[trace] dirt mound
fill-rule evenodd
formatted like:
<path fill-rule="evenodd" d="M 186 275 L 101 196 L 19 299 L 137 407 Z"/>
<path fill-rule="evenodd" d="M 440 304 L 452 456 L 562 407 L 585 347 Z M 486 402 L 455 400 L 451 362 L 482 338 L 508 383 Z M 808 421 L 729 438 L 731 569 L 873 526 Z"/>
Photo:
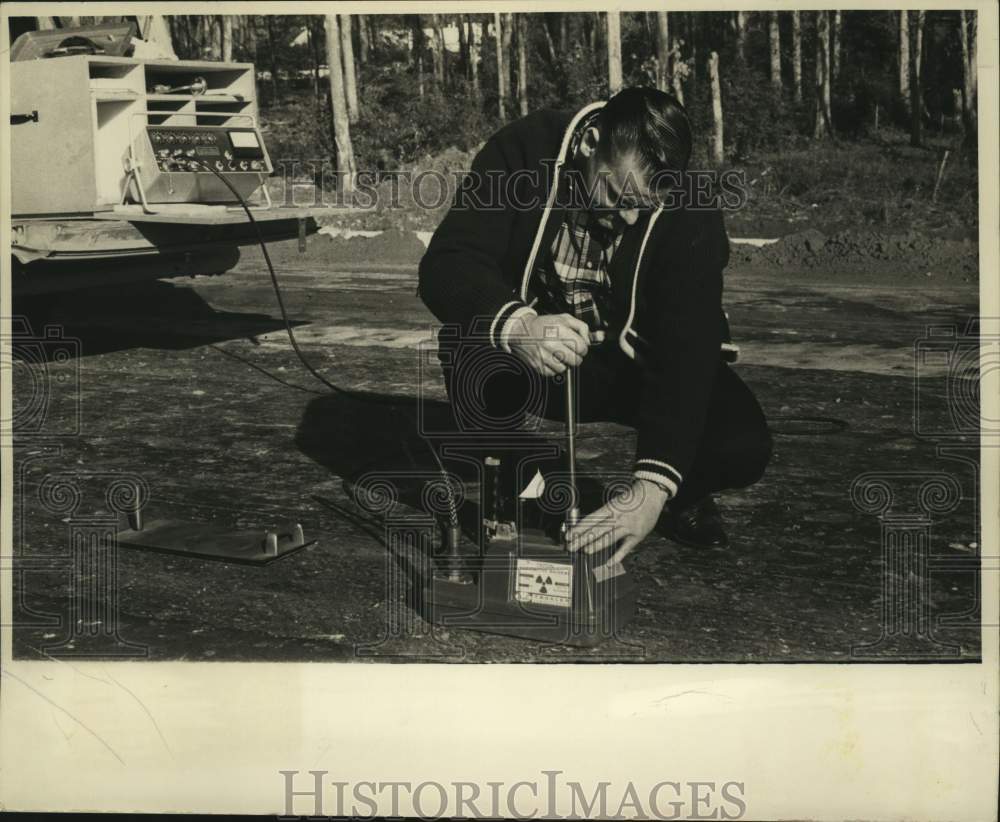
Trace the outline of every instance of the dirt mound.
<path fill-rule="evenodd" d="M 915 232 L 893 235 L 847 229 L 828 236 L 813 228 L 781 238 L 776 242 L 759 247 L 733 243 L 731 250 L 730 267 L 734 269 L 774 270 L 778 268 L 811 274 L 832 275 L 865 273 L 880 281 L 931 277 L 969 282 L 978 279 L 978 244 L 972 242 L 930 238 Z"/>
<path fill-rule="evenodd" d="M 347 230 L 320 233 L 309 237 L 306 252 L 300 254 L 297 240 L 268 243 L 269 254 L 275 264 L 290 265 L 313 265 L 350 270 L 377 268 L 381 266 L 396 267 L 412 267 L 417 265 L 425 250 L 425 246 L 413 231 L 390 230 L 377 232 L 358 232 Z M 242 251 L 241 257 L 246 262 L 254 262 L 263 265 L 263 259 L 257 247 L 248 245 Z"/>

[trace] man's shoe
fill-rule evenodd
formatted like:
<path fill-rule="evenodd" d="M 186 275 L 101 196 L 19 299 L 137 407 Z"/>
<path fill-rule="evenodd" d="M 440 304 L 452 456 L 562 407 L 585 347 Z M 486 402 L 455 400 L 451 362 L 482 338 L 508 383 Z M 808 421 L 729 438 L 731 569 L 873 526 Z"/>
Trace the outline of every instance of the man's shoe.
<path fill-rule="evenodd" d="M 692 504 L 678 508 L 669 505 L 665 517 L 661 521 L 665 526 L 665 536 L 683 545 L 699 548 L 726 548 L 729 544 L 721 513 L 712 497 L 707 496 Z"/>

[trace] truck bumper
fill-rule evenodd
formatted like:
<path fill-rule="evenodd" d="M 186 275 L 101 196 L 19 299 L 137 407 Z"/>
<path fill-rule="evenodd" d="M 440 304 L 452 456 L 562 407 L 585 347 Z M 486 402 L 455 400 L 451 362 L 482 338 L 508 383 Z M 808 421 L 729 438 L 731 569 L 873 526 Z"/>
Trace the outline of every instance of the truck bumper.
<path fill-rule="evenodd" d="M 257 235 L 244 213 L 225 209 L 226 213 L 178 214 L 165 215 L 167 219 L 152 219 L 160 215 L 113 214 L 49 219 L 15 217 L 12 223 L 12 253 L 16 261 L 11 287 L 16 294 L 38 294 L 146 279 L 190 275 L 224 273 L 239 261 L 239 246 L 257 245 Z M 265 243 L 299 238 L 300 250 L 304 252 L 306 237 L 319 229 L 314 217 L 303 210 L 274 209 L 253 213 Z"/>

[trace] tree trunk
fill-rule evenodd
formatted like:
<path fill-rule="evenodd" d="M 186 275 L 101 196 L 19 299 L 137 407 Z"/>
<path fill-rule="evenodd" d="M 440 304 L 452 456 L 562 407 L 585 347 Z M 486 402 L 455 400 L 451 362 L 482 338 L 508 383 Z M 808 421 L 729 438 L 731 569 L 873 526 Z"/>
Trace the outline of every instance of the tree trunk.
<path fill-rule="evenodd" d="M 740 63 L 745 65 L 746 61 L 746 41 L 748 12 L 742 11 L 738 11 L 735 18 L 736 22 L 737 53 Z"/>
<path fill-rule="evenodd" d="M 540 26 L 544 34 L 549 62 L 553 69 L 558 65 L 558 53 L 555 44 L 548 23 L 549 14 L 543 14 L 540 18 Z"/>
<path fill-rule="evenodd" d="M 825 139 L 830 137 L 830 130 L 825 101 L 825 93 L 829 61 L 829 22 L 828 11 L 816 11 L 816 25 L 817 29 L 816 46 L 815 116 L 813 137 L 817 139 Z"/>
<path fill-rule="evenodd" d="M 256 18 L 248 16 L 244 18 L 243 35 L 243 44 L 245 52 L 245 57 L 248 55 L 253 55 L 255 63 L 257 54 L 257 33 Z"/>
<path fill-rule="evenodd" d="M 342 56 L 345 93 L 348 109 L 349 123 L 356 123 L 359 117 L 359 108 L 356 71 L 352 35 L 352 20 L 351 15 L 340 15 L 341 52 Z"/>
<path fill-rule="evenodd" d="M 823 78 L 823 96 L 822 94 L 824 117 L 831 138 L 834 134 L 834 126 L 832 120 L 831 97 L 832 69 L 832 53 L 831 32 L 833 11 L 826 11 L 824 15 L 826 22 L 826 39 L 824 47 L 826 54 L 826 63 Z"/>
<path fill-rule="evenodd" d="M 441 16 L 437 14 L 432 14 L 431 16 L 434 35 L 433 60 L 435 79 L 438 85 L 439 89 L 444 90 L 446 82 L 445 71 L 445 52 L 444 39 Z"/>
<path fill-rule="evenodd" d="M 222 15 L 222 60 L 225 62 L 231 62 L 233 58 L 233 15 Z"/>
<path fill-rule="evenodd" d="M 516 16 L 517 24 L 518 94 L 519 109 L 522 117 L 529 113 L 528 89 L 528 80 L 527 37 L 527 22 L 525 13 Z"/>
<path fill-rule="evenodd" d="M 977 30 L 978 32 L 978 12 L 974 12 L 972 15 L 969 35 L 970 39 L 970 47 L 969 70 L 971 81 L 971 88 L 974 110 L 976 105 L 977 97 L 978 72 L 977 65 L 978 41 Z"/>
<path fill-rule="evenodd" d="M 279 95 L 279 87 L 277 57 L 277 51 L 275 47 L 275 38 L 273 26 L 273 15 L 267 15 L 266 20 L 270 58 L 270 65 L 272 80 L 272 85 L 274 102 L 277 102 Z"/>
<path fill-rule="evenodd" d="M 380 38 L 379 19 L 378 15 L 366 15 L 368 38 L 369 56 L 373 57 L 377 54 Z"/>
<path fill-rule="evenodd" d="M 976 72 L 976 67 L 974 61 L 974 41 L 970 49 L 969 21 L 967 13 L 963 10 L 959 12 L 960 17 L 959 21 L 962 58 L 962 84 L 961 95 L 962 105 L 961 114 L 963 127 L 967 134 L 974 133 L 976 129 L 976 105 L 974 87 Z M 975 39 L 974 21 L 972 38 Z"/>
<path fill-rule="evenodd" d="M 423 99 L 425 93 L 423 65 L 424 37 L 421 17 L 419 14 L 410 16 L 411 29 L 409 35 L 409 57 L 411 66 L 415 64 L 418 81 L 418 96 Z"/>
<path fill-rule="evenodd" d="M 668 16 L 666 11 L 656 12 L 657 29 L 656 46 L 657 76 L 657 87 L 662 91 L 669 91 L 669 62 L 670 46 Z"/>
<path fill-rule="evenodd" d="M 770 80 L 773 91 L 780 96 L 782 90 L 782 86 L 780 52 L 780 33 L 778 12 L 772 10 L 769 14 L 769 42 L 770 64 Z"/>
<path fill-rule="evenodd" d="M 833 82 L 838 79 L 840 73 L 842 34 L 842 12 L 838 10 L 833 12 L 832 43 L 831 47 L 832 59 L 832 66 L 831 75 Z"/>
<path fill-rule="evenodd" d="M 671 77 L 673 93 L 677 100 L 683 105 L 684 103 L 684 96 L 682 74 L 678 67 L 681 62 L 681 51 L 679 39 L 674 38 L 671 52 L 673 69 L 671 73 Z"/>
<path fill-rule="evenodd" d="M 359 61 L 363 66 L 367 61 L 370 49 L 367 19 L 367 15 L 356 14 L 358 33 L 358 57 Z"/>
<path fill-rule="evenodd" d="M 910 96 L 909 86 L 910 66 L 910 60 L 908 12 L 904 10 L 899 12 L 899 56 L 898 69 L 899 93 L 904 109 L 908 109 Z"/>
<path fill-rule="evenodd" d="M 687 28 L 688 34 L 687 43 L 689 50 L 689 81 L 693 97 L 697 99 L 699 95 L 698 80 L 698 68 L 699 64 L 698 55 L 698 51 L 699 39 L 697 35 L 698 22 L 701 18 L 699 14 L 694 12 L 690 12 L 685 15 L 687 20 Z"/>
<path fill-rule="evenodd" d="M 916 25 L 913 34 L 913 47 L 911 51 L 910 90 L 910 105 L 911 127 L 910 144 L 915 147 L 921 146 L 923 141 L 923 101 L 921 75 L 922 63 L 922 43 L 925 12 L 921 10 L 916 12 Z"/>
<path fill-rule="evenodd" d="M 473 93 L 477 100 L 481 97 L 481 90 L 479 72 L 479 44 L 476 38 L 476 28 L 471 16 L 467 14 L 468 32 L 469 61 L 471 81 Z"/>
<path fill-rule="evenodd" d="M 620 12 L 610 10 L 607 14 L 608 73 L 609 93 L 615 95 L 622 87 L 621 39 L 620 32 Z"/>
<path fill-rule="evenodd" d="M 564 12 L 559 14 L 559 29 L 560 55 L 566 55 L 569 47 L 568 14 Z"/>
<path fill-rule="evenodd" d="M 223 41 L 224 37 L 223 33 L 224 19 L 224 15 L 211 16 L 208 28 L 209 33 L 210 53 L 210 59 L 218 61 L 222 59 L 223 49 L 224 46 Z"/>
<path fill-rule="evenodd" d="M 718 165 L 722 163 L 724 158 L 724 142 L 722 104 L 719 74 L 719 60 L 717 52 L 711 51 L 708 62 L 708 75 L 712 109 L 711 160 Z"/>
<path fill-rule="evenodd" d="M 245 19 L 243 15 L 232 15 L 232 49 L 234 58 L 243 51 L 243 30 Z"/>
<path fill-rule="evenodd" d="M 498 12 L 494 14 L 494 20 L 497 66 L 498 98 L 499 115 L 502 120 L 506 118 L 507 106 L 507 69 L 505 55 L 505 40 L 509 43 L 509 35 L 505 34 L 502 14 Z"/>
<path fill-rule="evenodd" d="M 313 84 L 314 96 L 318 100 L 320 95 L 319 88 L 319 75 L 321 60 L 320 60 L 317 34 L 313 22 L 313 16 L 307 16 L 307 29 L 309 41 L 309 45 L 312 56 L 313 64 Z"/>
<path fill-rule="evenodd" d="M 343 182 L 342 191 L 349 192 L 353 190 L 353 176 L 356 170 L 350 134 L 349 119 L 341 53 L 342 39 L 337 15 L 325 15 L 327 62 L 329 69 L 332 115 L 332 124 L 336 149 L 336 166 L 338 174 L 338 180 Z"/>
<path fill-rule="evenodd" d="M 802 102 L 802 48 L 801 25 L 801 13 L 797 10 L 792 12 L 792 30 L 793 52 L 792 68 L 793 70 L 793 92 L 794 100 L 797 104 Z"/>
<path fill-rule="evenodd" d="M 503 18 L 502 43 L 503 49 L 503 73 L 507 99 L 505 103 L 508 107 L 504 111 L 509 115 L 513 106 L 512 100 L 514 89 L 512 74 L 512 49 L 515 21 L 513 13 L 504 13 Z"/>
<path fill-rule="evenodd" d="M 154 43 L 159 47 L 167 59 L 176 59 L 176 53 L 174 48 L 172 34 L 166 18 L 162 15 L 153 15 L 147 18 L 144 33 L 144 38 L 147 42 Z"/>
<path fill-rule="evenodd" d="M 459 46 L 460 60 L 465 78 L 468 79 L 470 75 L 469 58 L 469 51 L 466 26 L 465 27 L 464 15 L 457 15 L 456 22 L 459 38 Z"/>

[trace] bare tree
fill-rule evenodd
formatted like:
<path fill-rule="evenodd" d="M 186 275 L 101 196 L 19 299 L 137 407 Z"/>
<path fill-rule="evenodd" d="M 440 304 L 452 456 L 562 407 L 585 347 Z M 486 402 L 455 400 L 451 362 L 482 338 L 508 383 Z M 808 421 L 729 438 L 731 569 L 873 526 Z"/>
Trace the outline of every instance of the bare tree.
<path fill-rule="evenodd" d="M 505 54 L 504 39 L 509 44 L 509 36 L 504 33 L 503 15 L 497 11 L 494 15 L 495 41 L 496 45 L 497 67 L 498 97 L 498 105 L 500 118 L 505 120 L 507 109 L 507 79 L 508 75 Z"/>
<path fill-rule="evenodd" d="M 701 39 L 697 36 L 699 22 L 703 19 L 700 14 L 693 12 L 685 14 L 688 35 L 686 41 L 689 51 L 688 70 L 688 79 L 693 90 L 692 96 L 698 97 L 698 75 L 699 69 L 698 46 Z"/>
<path fill-rule="evenodd" d="M 469 63 L 471 82 L 474 95 L 478 99 L 481 95 L 481 90 L 479 72 L 479 44 L 476 38 L 476 25 L 473 21 L 471 15 L 466 15 L 468 30 Z"/>
<path fill-rule="evenodd" d="M 176 59 L 171 30 L 164 15 L 151 15 L 140 19 L 142 35 L 144 40 L 150 43 L 155 43 L 165 59 Z"/>
<path fill-rule="evenodd" d="M 325 15 L 327 61 L 329 75 L 333 120 L 332 124 L 336 149 L 336 166 L 339 180 L 343 181 L 345 193 L 353 190 L 353 175 L 357 172 L 350 135 L 349 120 L 343 70 L 341 49 L 342 39 L 337 15 Z"/>
<path fill-rule="evenodd" d="M 971 38 L 969 15 L 963 9 L 959 14 L 959 29 L 962 57 L 962 87 L 961 94 L 963 126 L 967 134 L 975 134 L 977 119 L 976 100 L 976 78 L 977 72 L 976 61 L 976 14 L 971 15 Z"/>
<path fill-rule="evenodd" d="M 515 29 L 515 21 L 513 13 L 504 13 L 502 37 L 504 64 L 504 80 L 507 91 L 508 98 L 512 97 L 514 89 L 512 74 L 512 53 L 513 37 Z M 508 101 L 509 105 L 513 105 L 512 101 Z"/>
<path fill-rule="evenodd" d="M 558 53 L 548 22 L 550 14 L 542 14 L 540 20 L 540 27 L 543 33 L 545 40 L 548 59 L 550 64 L 553 68 L 557 66 L 558 62 Z"/>
<path fill-rule="evenodd" d="M 410 29 L 408 40 L 408 55 L 410 65 L 416 67 L 418 83 L 418 96 L 423 99 L 425 93 L 423 65 L 423 57 L 425 41 L 421 15 L 409 15 Z"/>
<path fill-rule="evenodd" d="M 735 16 L 737 43 L 737 53 L 741 64 L 745 64 L 746 60 L 746 46 L 747 24 L 748 13 L 744 11 L 736 11 Z"/>
<path fill-rule="evenodd" d="M 802 103 L 802 47 L 801 24 L 801 16 L 800 11 L 796 10 L 792 12 L 792 36 L 793 54 L 792 58 L 793 80 L 793 96 L 796 103 Z"/>
<path fill-rule="evenodd" d="M 313 85 L 314 95 L 318 102 L 320 96 L 319 79 L 321 60 L 319 52 L 319 46 L 317 33 L 314 24 L 312 15 L 306 16 L 307 24 L 308 44 L 311 52 L 313 65 Z"/>
<path fill-rule="evenodd" d="M 521 116 L 526 116 L 529 112 L 528 89 L 527 28 L 526 14 L 520 14 L 516 16 L 517 26 L 517 63 L 518 85 L 518 96 L 519 108 Z"/>
<path fill-rule="evenodd" d="M 904 107 L 908 109 L 910 94 L 909 80 L 910 74 L 910 40 L 908 20 L 908 13 L 905 9 L 899 12 L 899 26 L 898 30 L 899 50 L 898 71 L 899 95 Z"/>
<path fill-rule="evenodd" d="M 915 12 L 915 28 L 912 34 L 913 42 L 911 51 L 910 78 L 910 105 L 911 127 L 910 142 L 912 146 L 921 146 L 923 141 L 923 114 L 924 108 L 922 90 L 922 44 L 925 13 L 922 9 Z"/>
<path fill-rule="evenodd" d="M 224 62 L 230 62 L 233 58 L 233 15 L 223 15 L 221 19 L 222 21 L 222 52 L 221 57 Z"/>
<path fill-rule="evenodd" d="M 613 95 L 619 91 L 622 87 L 621 37 L 620 30 L 620 11 L 607 11 L 608 75 L 609 92 Z"/>
<path fill-rule="evenodd" d="M 456 16 L 456 25 L 458 30 L 459 40 L 460 61 L 463 68 L 464 77 L 469 78 L 469 50 L 467 38 L 467 32 L 463 15 Z"/>
<path fill-rule="evenodd" d="M 669 65 L 670 45 L 668 15 L 666 11 L 656 12 L 657 29 L 656 46 L 657 76 L 657 87 L 664 92 L 669 89 Z"/>
<path fill-rule="evenodd" d="M 778 12 L 772 10 L 769 14 L 769 42 L 770 64 L 770 79 L 771 85 L 775 93 L 780 95 L 782 91 L 781 66 L 780 55 L 780 33 Z"/>
<path fill-rule="evenodd" d="M 379 15 L 365 15 L 366 19 L 368 35 L 368 39 L 369 57 L 373 56 L 377 53 L 380 40 Z"/>
<path fill-rule="evenodd" d="M 344 86 L 348 110 L 349 121 L 353 124 L 359 119 L 359 107 L 356 72 L 352 36 L 352 22 L 351 15 L 340 15 L 341 52 L 343 63 Z"/>
<path fill-rule="evenodd" d="M 206 33 L 205 34 L 206 56 L 212 60 L 221 60 L 223 49 L 223 16 L 217 15 L 205 16 Z"/>
<path fill-rule="evenodd" d="M 711 156 L 712 161 L 717 164 L 722 164 L 724 157 L 724 144 L 723 125 L 722 102 L 719 75 L 719 58 L 717 52 L 711 51 L 708 62 L 708 74 L 712 109 Z"/>
<path fill-rule="evenodd" d="M 672 67 L 671 77 L 673 92 L 677 100 L 682 104 L 684 103 L 683 77 L 680 41 L 674 37 L 671 51 Z"/>
<path fill-rule="evenodd" d="M 272 15 L 266 15 L 266 21 L 269 51 L 270 57 L 270 67 L 272 78 L 272 85 L 274 100 L 276 102 L 279 96 L 279 83 L 276 46 Z"/>
<path fill-rule="evenodd" d="M 358 60 L 363 65 L 366 63 L 369 55 L 370 46 L 367 15 L 355 15 L 357 20 L 358 38 L 359 43 L 358 54 Z"/>
<path fill-rule="evenodd" d="M 829 115 L 829 52 L 830 44 L 829 21 L 829 13 L 825 11 L 816 11 L 816 17 L 817 35 L 816 40 L 816 53 L 815 116 L 813 137 L 817 139 L 830 138 L 831 130 Z"/>
<path fill-rule="evenodd" d="M 254 62 L 257 62 L 257 26 L 255 17 L 248 16 L 243 18 L 242 33 L 243 40 L 242 43 L 245 54 L 254 56 Z"/>
<path fill-rule="evenodd" d="M 445 52 L 443 28 L 441 15 L 433 14 L 431 16 L 434 39 L 434 43 L 432 51 L 435 79 L 439 88 L 443 90 L 446 84 L 445 69 Z"/>
<path fill-rule="evenodd" d="M 834 81 L 839 77 L 841 60 L 842 34 L 842 13 L 839 9 L 833 12 L 833 23 L 831 35 L 832 38 L 831 51 L 832 58 L 831 75 Z"/>

